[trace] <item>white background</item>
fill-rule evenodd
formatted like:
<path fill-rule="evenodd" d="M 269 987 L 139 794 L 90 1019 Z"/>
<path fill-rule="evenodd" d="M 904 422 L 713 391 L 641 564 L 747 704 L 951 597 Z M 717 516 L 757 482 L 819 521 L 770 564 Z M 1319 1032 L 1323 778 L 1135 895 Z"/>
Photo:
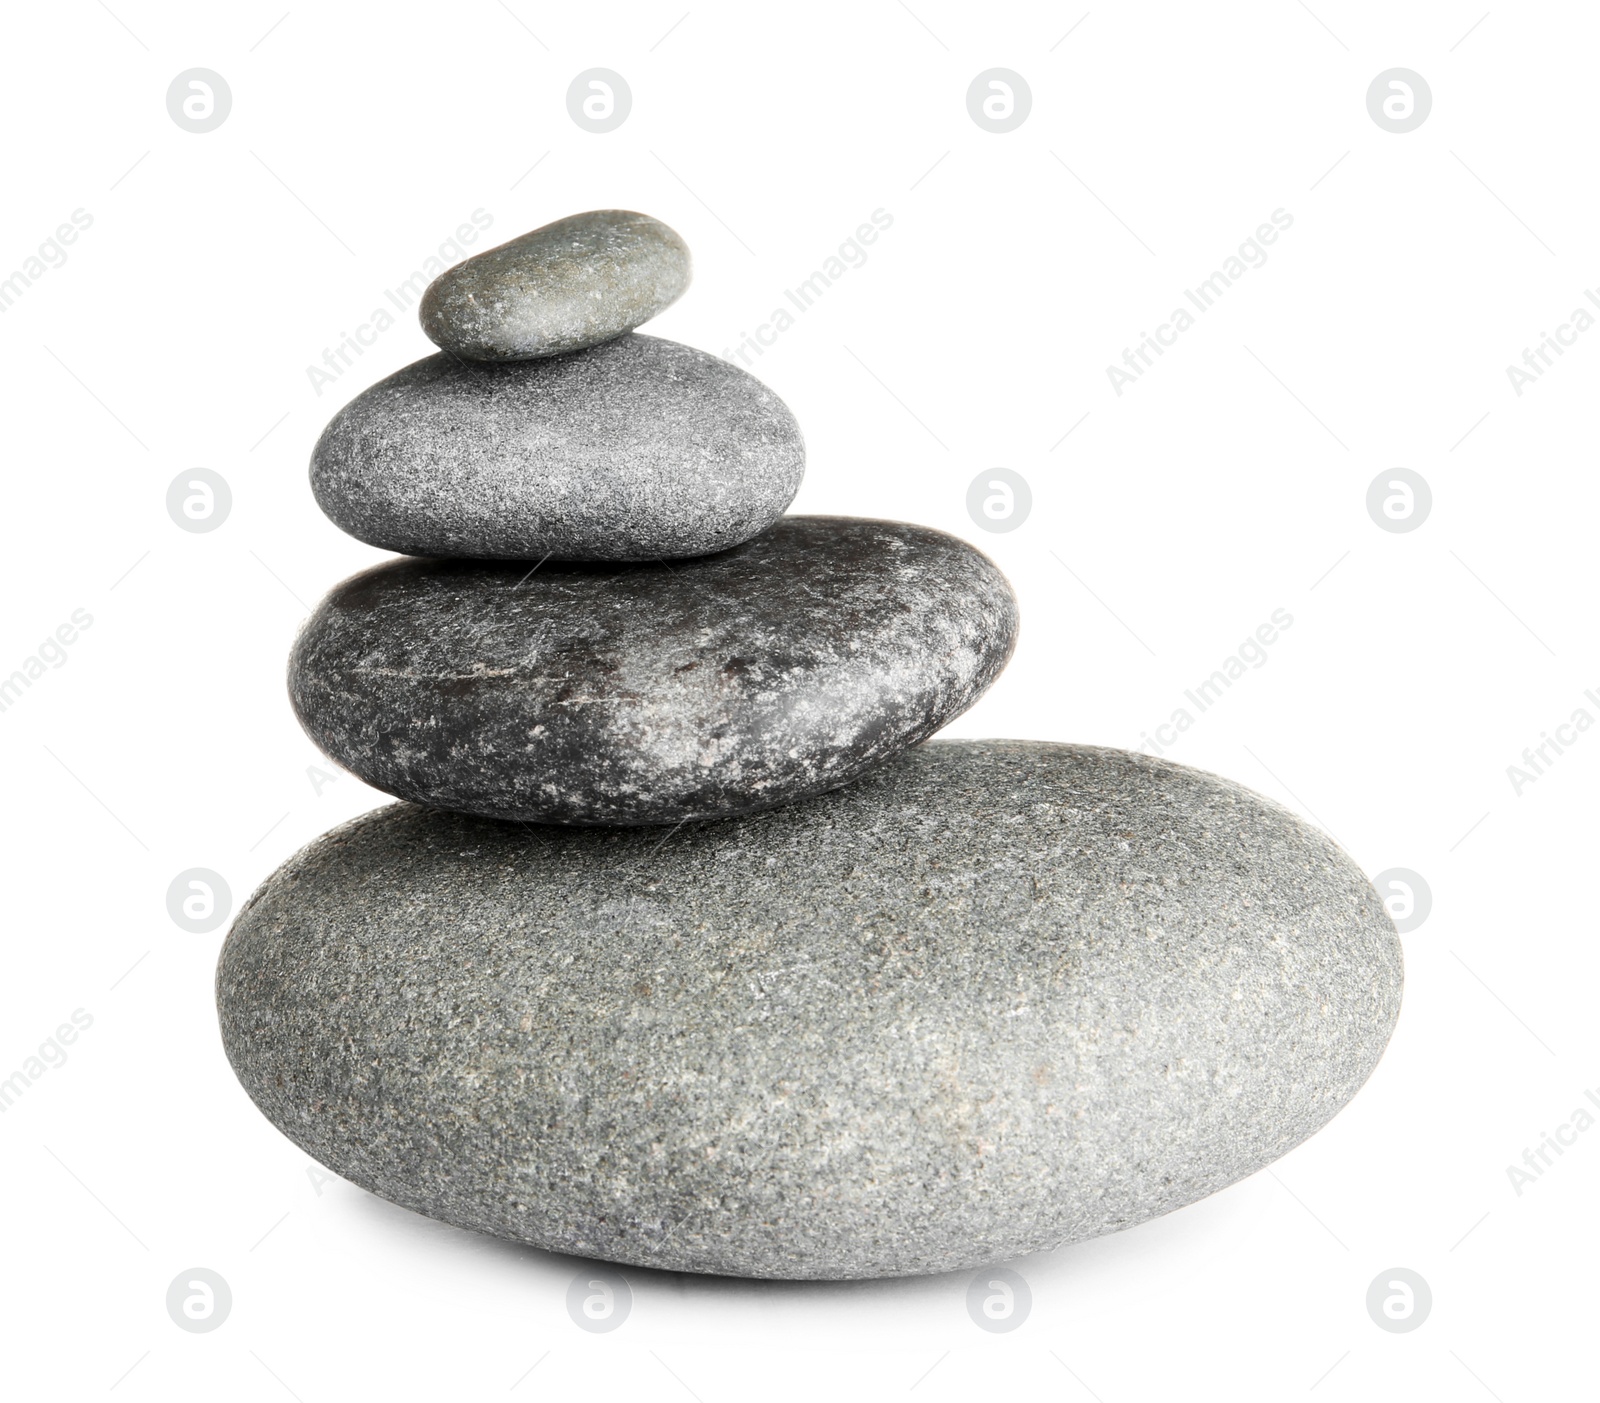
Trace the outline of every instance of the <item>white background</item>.
<path fill-rule="evenodd" d="M 11 672 L 80 607 L 94 623 L 0 718 L 7 870 L 0 1078 L 19 1068 L 76 1008 L 93 1026 L 3 1114 L 5 1382 L 17 1397 L 317 1400 L 520 1396 L 959 1399 L 1023 1388 L 1066 1400 L 1556 1398 L 1592 1387 L 1598 1127 L 1517 1195 L 1506 1170 L 1600 1086 L 1592 869 L 1600 732 L 1589 732 L 1518 795 L 1506 769 L 1600 686 L 1593 621 L 1596 331 L 1518 397 L 1505 370 L 1600 284 L 1593 7 L 1279 0 L 1217 5 L 818 4 L 331 4 L 67 3 L 9 9 L 2 277 L 80 208 L 93 226 L 0 316 L 8 529 L 0 674 Z M 575 1328 L 564 1295 L 581 1263 L 466 1235 L 313 1176 L 237 1087 L 218 1045 L 211 978 L 221 935 L 183 932 L 166 915 L 167 884 L 191 866 L 223 873 L 237 903 L 300 844 L 382 798 L 346 775 L 318 791 L 282 683 L 293 632 L 324 589 L 379 557 L 318 515 L 304 472 L 318 430 L 351 394 L 432 348 L 404 317 L 319 397 L 305 371 L 479 208 L 496 240 L 591 207 L 642 208 L 678 228 L 697 259 L 692 291 L 647 330 L 721 353 L 881 207 L 894 225 L 757 364 L 804 426 L 810 463 L 796 509 L 897 517 L 955 531 L 992 553 L 1019 592 L 1024 632 L 1011 669 L 950 733 L 1135 745 L 1279 607 L 1294 625 L 1169 753 L 1248 783 L 1327 827 L 1367 872 L 1413 868 L 1432 886 L 1432 914 L 1406 937 L 1406 1006 L 1387 1057 L 1350 1109 L 1283 1162 L 1208 1201 L 1121 1235 L 1016 1262 L 1034 1301 L 1021 1329 L 989 1335 L 966 1315 L 967 1276 L 842 1285 L 757 1284 L 630 1271 L 632 1316 L 606 1336 Z M 1105 369 L 1280 207 L 1294 225 L 1142 379 L 1118 398 Z M 1002 465 L 1032 484 L 1033 515 L 1012 534 L 986 534 L 965 513 L 967 484 Z M 235 1300 L 222 1329 L 190 1335 L 167 1318 L 167 1283 L 195 1265 L 221 1273 Z M 634 110 L 610 135 L 580 131 L 564 104 L 572 76 L 599 65 L 625 75 Z M 1366 1314 L 1367 1284 L 1397 1265 L 1423 1274 L 1435 1304 L 1420 1330 L 1386 1334 Z M 231 484 L 232 514 L 213 534 L 183 533 L 165 513 L 167 484 L 200 466 Z M 1380 531 L 1364 506 L 1374 476 L 1403 465 L 1431 484 L 1432 515 L 1411 534 Z M 227 78 L 234 109 L 213 133 L 180 130 L 164 106 L 172 77 L 200 65 Z M 1001 65 L 1025 76 L 1033 111 L 1011 134 L 981 131 L 964 100 L 974 74 Z M 1427 122 L 1398 136 L 1368 117 L 1367 85 L 1395 65 L 1421 72 L 1434 94 Z"/>

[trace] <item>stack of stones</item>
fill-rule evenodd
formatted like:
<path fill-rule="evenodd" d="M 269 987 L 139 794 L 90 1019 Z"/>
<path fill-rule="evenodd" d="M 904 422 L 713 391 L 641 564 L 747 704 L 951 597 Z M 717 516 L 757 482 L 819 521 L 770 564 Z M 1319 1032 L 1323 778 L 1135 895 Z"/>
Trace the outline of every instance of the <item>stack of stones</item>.
<path fill-rule="evenodd" d="M 1018 624 L 1012 591 L 990 560 L 948 534 L 890 521 L 784 515 L 804 471 L 800 429 L 777 397 L 748 374 L 693 348 L 633 332 L 686 290 L 690 255 L 676 233 L 647 216 L 606 210 L 567 218 L 456 265 L 423 298 L 422 327 L 441 350 L 370 388 L 338 414 L 315 447 L 311 485 L 324 512 L 360 540 L 404 554 L 338 585 L 302 630 L 289 665 L 292 703 L 310 737 L 340 765 L 403 801 L 325 834 L 272 875 L 241 912 L 221 955 L 217 988 L 225 1047 L 240 1080 L 270 1121 L 327 1167 L 389 1200 L 449 1222 L 565 1253 L 677 1270 L 784 1278 L 884 1277 L 986 1264 L 1125 1227 L 1195 1200 L 1267 1165 L 1332 1118 L 1373 1070 L 1399 1011 L 1399 942 L 1376 892 L 1328 837 L 1234 783 L 1162 760 L 1103 748 L 1025 741 L 923 741 L 974 703 L 1008 661 Z"/>

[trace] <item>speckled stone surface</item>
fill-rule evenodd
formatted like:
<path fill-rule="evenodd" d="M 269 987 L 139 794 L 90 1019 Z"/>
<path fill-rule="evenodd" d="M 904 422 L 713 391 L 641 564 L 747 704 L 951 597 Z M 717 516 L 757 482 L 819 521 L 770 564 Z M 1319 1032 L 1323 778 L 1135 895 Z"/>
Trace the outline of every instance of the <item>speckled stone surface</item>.
<path fill-rule="evenodd" d="M 779 398 L 748 373 L 702 351 L 667 340 L 631 334 L 571 355 L 492 366 L 466 364 L 442 353 L 414 363 L 359 394 L 334 417 L 312 452 L 311 483 L 318 505 L 339 527 L 369 544 L 406 554 L 513 559 L 647 560 L 704 554 L 737 545 L 779 518 L 795 495 L 804 471 L 804 445 L 797 423 Z"/>
<path fill-rule="evenodd" d="M 561 354 L 593 346 L 638 327 L 678 299 L 690 284 L 691 262 L 687 245 L 672 228 L 648 216 L 628 211 L 600 210 L 567 217 L 464 260 L 438 277 L 427 289 L 418 308 L 421 325 L 430 340 L 451 354 L 478 361 L 510 361 Z"/>
<path fill-rule="evenodd" d="M 329 756 L 375 786 L 402 798 L 491 817 L 587 824 L 667 823 L 748 812 L 833 788 L 925 737 L 971 705 L 1003 668 L 1013 647 L 1018 617 L 1009 585 L 988 558 L 954 537 L 923 527 L 854 518 L 789 517 L 746 545 L 713 557 L 653 566 L 565 566 L 405 560 L 380 565 L 338 586 L 317 609 L 292 649 L 290 697 L 306 731 Z"/>
<path fill-rule="evenodd" d="M 383 1198 L 452 1223 L 564 1253 L 676 1270 L 781 1278 L 866 1278 L 972 1267 L 1117 1230 L 1188 1204 L 1268 1165 L 1328 1121 L 1369 1077 L 1397 1018 L 1402 982 L 1400 943 L 1375 891 L 1333 842 L 1277 805 L 1223 779 L 1139 754 L 1047 743 L 935 741 L 903 754 L 847 789 L 757 816 L 659 833 L 499 824 L 400 804 L 359 818 L 313 843 L 270 878 L 242 910 L 221 954 L 217 985 L 223 1041 L 237 1075 L 266 1117 L 312 1157 Z"/>

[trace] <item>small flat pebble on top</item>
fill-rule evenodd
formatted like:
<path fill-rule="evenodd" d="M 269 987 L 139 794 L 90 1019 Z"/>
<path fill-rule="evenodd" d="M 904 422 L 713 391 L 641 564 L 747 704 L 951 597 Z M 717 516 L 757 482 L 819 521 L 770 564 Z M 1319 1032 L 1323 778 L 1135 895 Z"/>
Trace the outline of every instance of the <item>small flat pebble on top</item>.
<path fill-rule="evenodd" d="M 588 348 L 636 328 L 678 299 L 688 286 L 691 274 L 689 248 L 671 228 L 647 215 L 603 209 L 567 217 L 474 256 L 443 273 L 427 288 L 418 311 L 424 332 L 443 350 L 468 359 L 495 362 L 531 359 Z"/>

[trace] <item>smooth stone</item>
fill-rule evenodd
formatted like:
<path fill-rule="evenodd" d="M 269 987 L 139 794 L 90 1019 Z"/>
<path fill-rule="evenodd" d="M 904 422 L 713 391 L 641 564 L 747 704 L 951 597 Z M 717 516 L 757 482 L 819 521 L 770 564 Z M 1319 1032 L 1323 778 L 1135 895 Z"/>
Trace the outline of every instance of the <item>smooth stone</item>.
<path fill-rule="evenodd" d="M 1369 1077 L 1396 1022 L 1402 987 L 1401 946 L 1376 892 L 1331 840 L 1276 804 L 1224 779 L 1141 754 L 1028 741 L 933 741 L 820 800 L 672 834 L 507 825 L 398 804 L 362 817 L 315 841 L 270 878 L 242 910 L 221 954 L 217 984 L 223 1043 L 239 1079 L 269 1120 L 316 1161 L 390 1201 L 457 1225 L 563 1253 L 665 1269 L 777 1278 L 861 1278 L 966 1269 L 1125 1228 L 1207 1196 L 1274 1161 L 1325 1124 Z"/>
<path fill-rule="evenodd" d="M 690 285 L 691 263 L 688 247 L 673 229 L 643 213 L 602 209 L 567 217 L 464 260 L 434 279 L 422 297 L 418 313 L 424 333 L 445 352 L 476 361 L 514 361 L 562 354 L 594 346 L 638 327 L 676 301 Z"/>
<path fill-rule="evenodd" d="M 804 473 L 804 445 L 799 427 L 783 402 L 750 374 L 709 354 L 672 341 L 632 334 L 572 355 L 496 366 L 468 365 L 442 353 L 414 363 L 359 394 L 330 422 L 312 453 L 311 484 L 320 508 L 343 530 L 372 545 L 406 554 L 487 558 L 634 561 L 698 555 L 734 547 L 771 524 L 791 503 Z"/>
<path fill-rule="evenodd" d="M 836 787 L 934 732 L 973 703 L 1009 660 L 1017 627 L 1016 603 L 1004 578 L 988 558 L 952 535 L 913 525 L 842 517 L 790 517 L 733 552 L 669 565 L 609 567 L 403 560 L 382 564 L 337 586 L 311 617 L 292 651 L 288 684 L 295 709 L 308 734 L 330 757 L 382 791 L 422 803 L 497 818 L 584 824 L 669 823 L 750 812 Z"/>

